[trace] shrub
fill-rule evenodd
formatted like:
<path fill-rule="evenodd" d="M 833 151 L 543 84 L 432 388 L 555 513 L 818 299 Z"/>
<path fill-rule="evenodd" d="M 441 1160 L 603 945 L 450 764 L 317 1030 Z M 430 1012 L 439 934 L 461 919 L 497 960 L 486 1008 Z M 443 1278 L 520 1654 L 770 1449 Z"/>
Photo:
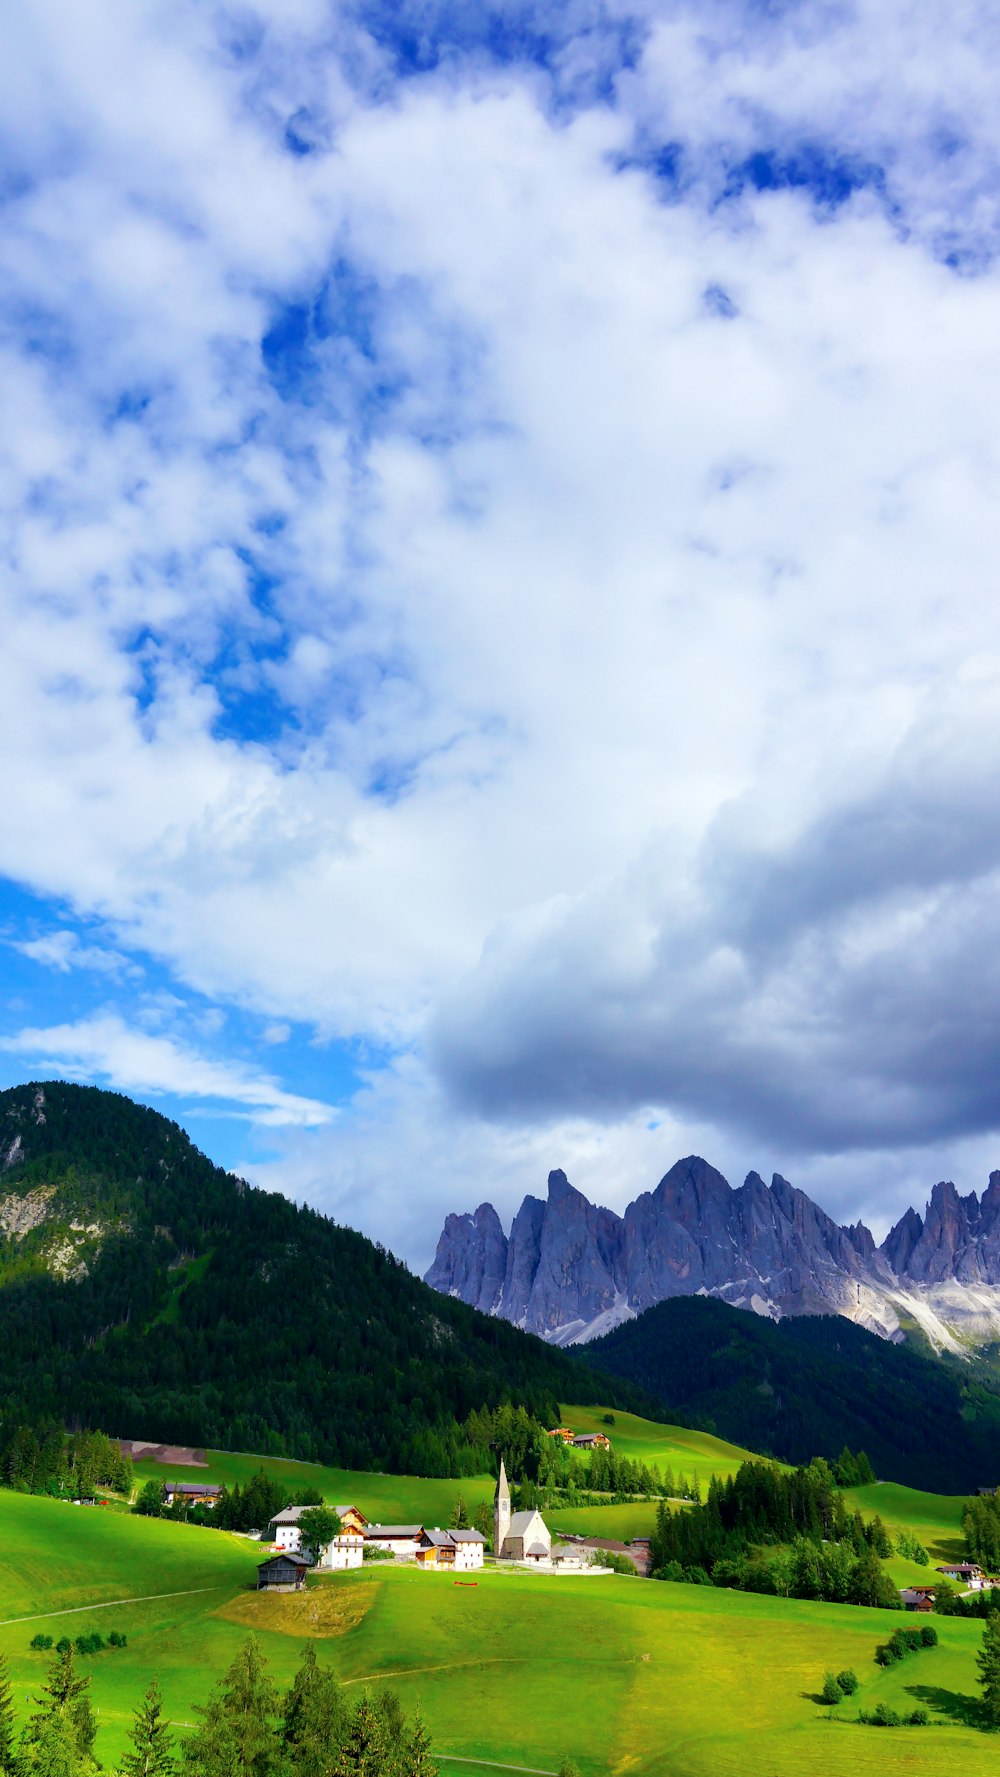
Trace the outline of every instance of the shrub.
<path fill-rule="evenodd" d="M 668 1581 L 681 1581 L 684 1577 L 684 1570 L 680 1562 L 671 1560 L 656 1570 L 652 1576 L 654 1579 Z"/>
<path fill-rule="evenodd" d="M 108 1636 L 108 1646 L 120 1649 L 126 1647 L 127 1643 L 127 1638 L 124 1633 L 116 1631 L 111 1631 Z"/>
<path fill-rule="evenodd" d="M 884 1644 L 879 1644 L 876 1648 L 874 1658 L 879 1666 L 887 1667 L 896 1662 L 900 1656 L 897 1648 L 891 1642 Z"/>
<path fill-rule="evenodd" d="M 921 1706 L 913 1710 L 907 1719 L 908 1725 L 917 1726 L 929 1725 L 929 1711 L 925 1707 Z"/>
<path fill-rule="evenodd" d="M 821 1700 L 824 1705 L 834 1705 L 842 1701 L 842 1693 L 836 1677 L 832 1672 L 827 1672 L 824 1677 L 821 1695 Z"/>
<path fill-rule="evenodd" d="M 845 1696 L 853 1695 L 858 1690 L 860 1682 L 856 1673 L 853 1669 L 846 1669 L 837 1675 L 836 1683 L 841 1693 Z"/>
<path fill-rule="evenodd" d="M 63 1654 L 72 1649 L 72 1643 L 68 1637 L 63 1636 L 56 1644 L 56 1652 Z"/>
<path fill-rule="evenodd" d="M 690 1584 L 703 1585 L 711 1585 L 711 1579 L 704 1567 L 694 1564 L 683 1569 L 682 1579 Z"/>
<path fill-rule="evenodd" d="M 938 1633 L 936 1629 L 933 1625 L 927 1624 L 922 1627 L 920 1633 L 922 1646 L 927 1647 L 932 1647 L 938 1645 Z"/>

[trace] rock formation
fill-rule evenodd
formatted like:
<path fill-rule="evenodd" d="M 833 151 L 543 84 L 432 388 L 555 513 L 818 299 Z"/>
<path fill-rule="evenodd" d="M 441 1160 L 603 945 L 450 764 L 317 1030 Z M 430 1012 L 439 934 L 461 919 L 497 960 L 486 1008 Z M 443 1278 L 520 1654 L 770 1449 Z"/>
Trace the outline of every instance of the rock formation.
<path fill-rule="evenodd" d="M 448 1216 L 426 1282 L 559 1344 L 586 1341 L 668 1296 L 703 1293 L 775 1318 L 804 1313 L 841 1313 L 885 1337 L 901 1339 L 900 1316 L 917 1322 L 937 1346 L 960 1351 L 962 1343 L 1000 1336 L 1000 1173 L 993 1173 L 983 1197 L 960 1197 L 952 1183 L 935 1184 L 924 1218 L 910 1208 L 879 1248 L 865 1225 L 839 1226 L 805 1194 L 776 1173 L 768 1186 L 754 1171 L 737 1190 L 699 1156 L 677 1161 L 652 1192 L 641 1193 L 620 1216 L 590 1203 L 559 1170 L 549 1173 L 547 1200 L 526 1196 L 507 1237 L 492 1205 L 482 1203 L 473 1215 Z"/>

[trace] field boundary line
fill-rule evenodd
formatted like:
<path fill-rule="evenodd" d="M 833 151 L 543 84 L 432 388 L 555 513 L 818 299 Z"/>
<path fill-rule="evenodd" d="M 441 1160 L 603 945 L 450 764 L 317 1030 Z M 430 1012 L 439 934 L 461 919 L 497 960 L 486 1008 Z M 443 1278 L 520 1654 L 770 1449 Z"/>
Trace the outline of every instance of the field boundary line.
<path fill-rule="evenodd" d="M 441 1751 L 438 1755 L 443 1762 L 470 1764 L 479 1767 L 524 1773 L 531 1773 L 533 1777 L 559 1777 L 557 1773 L 546 1768 L 530 1767 L 457 1755 L 451 1755 Z"/>
<path fill-rule="evenodd" d="M 11 1626 L 36 1620 L 44 1620 L 69 1614 L 81 1614 L 97 1610 L 119 1608 L 132 1604 L 207 1593 L 212 1591 L 229 1589 L 222 1586 L 183 1589 L 179 1591 L 121 1599 L 79 1607 L 71 1607 L 53 1611 L 45 1611 L 11 1619 L 0 1620 L 0 1627 Z"/>

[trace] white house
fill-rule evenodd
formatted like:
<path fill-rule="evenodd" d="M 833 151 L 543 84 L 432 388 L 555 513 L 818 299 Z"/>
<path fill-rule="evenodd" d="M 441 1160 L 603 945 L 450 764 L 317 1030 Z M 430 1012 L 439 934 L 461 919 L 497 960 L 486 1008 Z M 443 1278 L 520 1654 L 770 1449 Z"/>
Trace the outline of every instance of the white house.
<path fill-rule="evenodd" d="M 361 1534 L 353 1532 L 344 1532 L 321 1550 L 317 1568 L 324 1571 L 337 1571 L 359 1567 L 363 1564 L 364 1538 Z"/>
<path fill-rule="evenodd" d="M 274 1543 L 281 1551 L 299 1552 L 301 1544 L 301 1533 L 298 1521 L 306 1507 L 294 1506 L 285 1509 L 276 1515 L 269 1528 L 268 1540 Z"/>
<path fill-rule="evenodd" d="M 483 1567 L 484 1562 L 485 1540 L 479 1531 L 472 1529 L 461 1530 L 454 1529 L 450 1531 L 450 1537 L 456 1548 L 455 1569 L 466 1571 Z"/>
<path fill-rule="evenodd" d="M 420 1547 L 423 1534 L 423 1526 L 419 1524 L 407 1525 L 391 1525 L 369 1524 L 365 1532 L 364 1540 L 369 1544 L 399 1557 L 415 1557 Z"/>

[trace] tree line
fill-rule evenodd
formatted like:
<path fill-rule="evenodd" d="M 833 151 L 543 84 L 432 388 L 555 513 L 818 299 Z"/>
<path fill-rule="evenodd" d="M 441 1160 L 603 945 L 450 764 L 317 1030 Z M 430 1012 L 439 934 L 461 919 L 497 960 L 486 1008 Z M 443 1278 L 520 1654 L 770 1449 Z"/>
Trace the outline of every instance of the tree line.
<path fill-rule="evenodd" d="M 129 1497 L 135 1483 L 131 1460 L 124 1456 L 117 1441 L 99 1431 L 81 1430 L 67 1433 L 60 1422 L 51 1416 L 32 1422 L 9 1413 L 0 1417 L 0 1484 L 17 1491 L 60 1498 L 92 1497 L 101 1486 Z"/>
<path fill-rule="evenodd" d="M 673 1513 L 661 1503 L 650 1545 L 650 1570 L 654 1579 L 683 1580 L 774 1594 L 899 1609 L 898 1592 L 880 1562 L 894 1551 L 891 1536 L 879 1516 L 866 1523 L 858 1510 L 851 1514 L 826 1461 L 816 1458 L 808 1466 L 786 1473 L 768 1462 L 746 1461 L 730 1479 L 712 1478 L 705 1503 L 696 1509 Z"/>
<path fill-rule="evenodd" d="M 135 1713 L 129 1735 L 129 1749 L 119 1760 L 114 1777 L 438 1777 L 430 1739 L 418 1715 L 408 1719 L 392 1690 L 365 1691 L 353 1701 L 330 1669 L 319 1665 L 312 1644 L 307 1645 L 290 1688 L 282 1695 L 269 1676 L 266 1662 L 252 1636 L 245 1644 L 204 1705 L 195 1708 L 199 1721 L 193 1733 L 177 1741 L 171 1732 L 157 1679 L 151 1681 Z M 18 1733 L 8 1669 L 0 1655 L 0 1777 L 97 1777 L 101 1770 L 94 1755 L 96 1724 L 89 1696 L 90 1679 L 76 1670 L 72 1646 L 57 1653 L 28 1721 Z"/>

